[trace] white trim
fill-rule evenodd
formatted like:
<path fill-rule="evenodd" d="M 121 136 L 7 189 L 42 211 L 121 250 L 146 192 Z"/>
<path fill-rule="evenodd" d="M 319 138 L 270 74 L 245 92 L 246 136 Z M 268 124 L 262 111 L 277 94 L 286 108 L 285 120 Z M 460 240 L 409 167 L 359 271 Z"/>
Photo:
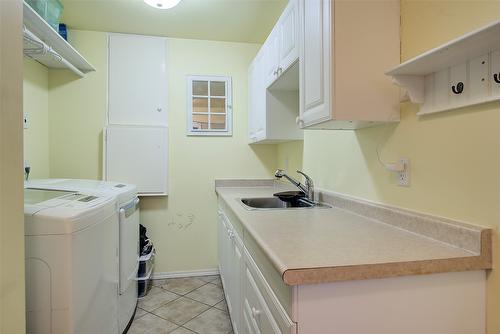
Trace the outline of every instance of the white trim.
<path fill-rule="evenodd" d="M 186 114 L 187 119 L 186 126 L 186 134 L 189 136 L 232 136 L 232 127 L 233 129 L 232 120 L 233 109 L 232 94 L 232 78 L 229 76 L 211 76 L 187 75 Z M 199 115 L 204 113 L 193 112 L 192 97 L 206 98 L 208 101 L 208 106 L 209 124 L 210 122 L 210 100 L 212 98 L 224 98 L 226 102 L 226 109 L 224 113 L 214 113 L 214 115 L 225 116 L 226 120 L 226 129 L 220 129 L 194 130 L 192 124 L 193 122 L 192 115 L 195 114 Z M 226 89 L 225 96 L 211 96 L 209 91 L 207 96 L 197 95 L 193 95 L 192 86 L 192 81 L 224 81 L 226 84 Z"/>
<path fill-rule="evenodd" d="M 163 272 L 159 272 L 155 273 L 150 277 L 153 279 L 159 279 L 176 278 L 191 277 L 204 276 L 208 276 L 219 275 L 219 271 L 218 268 L 213 268 L 211 269 L 206 269 L 189 271 L 185 271 Z"/>

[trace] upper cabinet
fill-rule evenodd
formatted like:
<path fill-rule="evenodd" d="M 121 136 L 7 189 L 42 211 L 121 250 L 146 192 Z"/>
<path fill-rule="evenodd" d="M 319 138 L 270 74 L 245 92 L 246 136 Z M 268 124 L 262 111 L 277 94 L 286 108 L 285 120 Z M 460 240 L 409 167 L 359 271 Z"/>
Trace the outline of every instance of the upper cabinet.
<path fill-rule="evenodd" d="M 420 105 L 419 115 L 434 113 L 493 101 L 500 99 L 500 21 L 496 21 L 478 30 L 471 32 L 403 63 L 387 72 L 387 74 L 393 77 L 395 83 L 406 89 L 410 100 Z"/>
<path fill-rule="evenodd" d="M 249 115 L 248 122 L 250 143 L 274 143 L 293 140 L 301 140 L 303 136 L 302 132 L 296 125 L 299 107 L 298 76 L 298 60 L 299 56 L 298 37 L 298 0 L 291 0 L 288 4 L 271 33 L 251 64 L 248 71 L 249 85 Z"/>
<path fill-rule="evenodd" d="M 399 0 L 377 1 L 341 1 L 319 0 L 299 0 L 300 89 L 300 115 L 297 119 L 297 124 L 302 128 L 339 129 L 355 129 L 370 126 L 377 123 L 399 121 L 399 91 L 384 75 L 385 70 L 400 62 L 400 7 Z"/>
<path fill-rule="evenodd" d="M 159 37 L 113 34 L 109 38 L 109 48 L 108 123 L 118 125 L 167 125 L 167 96 L 166 39 Z"/>

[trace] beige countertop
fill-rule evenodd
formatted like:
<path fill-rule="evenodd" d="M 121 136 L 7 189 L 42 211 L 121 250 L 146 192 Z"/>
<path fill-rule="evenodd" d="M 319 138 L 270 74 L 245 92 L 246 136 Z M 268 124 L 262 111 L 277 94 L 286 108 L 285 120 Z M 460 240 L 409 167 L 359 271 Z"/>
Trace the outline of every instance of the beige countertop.
<path fill-rule="evenodd" d="M 255 240 L 281 275 L 285 283 L 293 285 L 400 276 L 452 271 L 475 270 L 491 268 L 491 245 L 484 245 L 479 253 L 468 250 L 440 241 L 336 207 L 324 209 L 266 210 L 247 210 L 238 200 L 247 197 L 269 197 L 277 190 L 273 186 L 260 186 L 258 187 L 217 187 L 216 191 L 242 223 L 244 228 Z M 483 233 L 479 227 L 478 236 L 491 244 L 491 233 Z"/>

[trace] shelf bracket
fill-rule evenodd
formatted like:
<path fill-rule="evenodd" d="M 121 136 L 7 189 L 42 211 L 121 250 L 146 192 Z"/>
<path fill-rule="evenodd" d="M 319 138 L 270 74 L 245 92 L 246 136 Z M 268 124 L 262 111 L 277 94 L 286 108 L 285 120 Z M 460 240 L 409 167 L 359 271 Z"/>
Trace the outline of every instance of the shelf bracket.
<path fill-rule="evenodd" d="M 392 75 L 393 83 L 399 86 L 407 91 L 410 101 L 414 103 L 423 104 L 425 100 L 424 76 L 408 75 Z"/>

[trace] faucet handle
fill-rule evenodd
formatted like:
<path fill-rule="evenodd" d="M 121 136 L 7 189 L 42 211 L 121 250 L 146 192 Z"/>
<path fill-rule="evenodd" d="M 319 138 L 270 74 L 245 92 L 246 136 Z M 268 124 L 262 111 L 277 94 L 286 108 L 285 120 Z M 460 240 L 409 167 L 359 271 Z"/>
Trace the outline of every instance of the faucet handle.
<path fill-rule="evenodd" d="M 312 184 L 313 182 L 312 177 L 311 179 L 308 175 L 301 171 L 297 170 L 297 174 L 298 173 L 304 176 L 306 180 L 306 183 Z"/>
<path fill-rule="evenodd" d="M 275 177 L 277 178 L 281 178 L 285 175 L 285 171 L 280 169 L 277 169 L 275 172 Z"/>

